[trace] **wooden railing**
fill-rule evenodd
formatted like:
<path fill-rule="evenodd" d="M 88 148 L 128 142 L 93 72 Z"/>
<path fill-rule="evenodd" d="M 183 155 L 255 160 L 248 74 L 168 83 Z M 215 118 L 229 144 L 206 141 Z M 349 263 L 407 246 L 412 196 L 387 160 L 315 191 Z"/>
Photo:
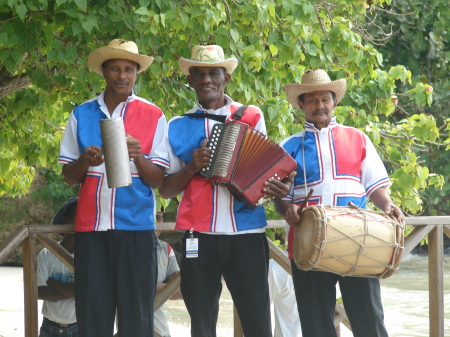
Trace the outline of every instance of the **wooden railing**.
<path fill-rule="evenodd" d="M 37 284 L 37 267 L 36 263 L 37 251 L 37 242 L 38 240 L 73 271 L 74 267 L 73 257 L 48 234 L 74 232 L 74 227 L 70 225 L 59 225 L 47 226 L 19 226 L 7 239 L 0 244 L 0 264 L 21 244 L 23 248 L 24 300 L 24 315 L 25 337 L 33 337 L 38 336 L 38 307 Z M 428 262 L 429 284 L 429 315 L 430 337 L 444 337 L 443 268 L 444 251 L 443 246 L 443 233 L 450 237 L 450 216 L 438 216 L 434 217 L 410 217 L 406 218 L 406 224 L 415 228 L 405 239 L 405 245 L 402 260 L 428 235 Z M 179 276 L 170 281 L 155 297 L 154 311 L 160 308 L 179 288 L 180 280 Z M 270 251 L 270 257 L 282 266 L 287 272 L 291 274 L 290 262 L 286 255 L 272 242 L 268 240 Z M 346 316 L 344 307 L 337 302 L 335 325 L 342 323 L 351 330 L 351 327 Z M 235 309 L 234 314 L 234 337 L 241 337 L 244 335 Z M 158 230 L 167 231 L 173 230 L 175 223 L 157 223 Z M 284 221 L 269 221 L 269 228 L 284 228 Z"/>

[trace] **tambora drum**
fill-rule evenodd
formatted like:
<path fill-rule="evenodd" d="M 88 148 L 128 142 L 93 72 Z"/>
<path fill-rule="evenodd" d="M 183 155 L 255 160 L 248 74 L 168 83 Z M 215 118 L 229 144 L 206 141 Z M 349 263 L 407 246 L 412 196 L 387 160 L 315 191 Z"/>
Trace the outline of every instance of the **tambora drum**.
<path fill-rule="evenodd" d="M 392 275 L 398 268 L 404 246 L 404 228 L 399 222 L 383 213 L 363 209 L 351 204 L 347 207 L 314 205 L 306 208 L 302 215 L 301 220 L 295 232 L 294 241 L 294 261 L 298 268 L 304 270 L 315 270 L 331 272 L 344 276 L 358 276 L 363 277 L 386 278 Z"/>

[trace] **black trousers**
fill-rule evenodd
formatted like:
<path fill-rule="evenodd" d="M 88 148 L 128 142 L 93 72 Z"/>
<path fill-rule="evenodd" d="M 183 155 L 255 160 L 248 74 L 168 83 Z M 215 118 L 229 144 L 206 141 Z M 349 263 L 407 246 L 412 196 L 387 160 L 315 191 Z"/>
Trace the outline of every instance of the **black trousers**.
<path fill-rule="evenodd" d="M 220 295 L 222 290 L 222 275 L 230 292 L 239 315 L 245 336 L 250 337 L 271 337 L 270 304 L 268 282 L 268 246 L 265 233 L 229 235 L 217 235 L 193 233 L 199 240 L 198 258 L 186 258 L 186 234 L 183 240 L 183 255 L 181 263 L 181 287 L 182 295 L 191 318 L 191 337 L 215 337 L 218 316 Z"/>
<path fill-rule="evenodd" d="M 293 278 L 303 337 L 331 337 L 336 336 L 334 322 L 336 299 L 336 283 L 339 282 L 343 303 L 355 337 L 388 337 L 384 322 L 384 314 L 381 299 L 379 280 L 374 278 L 352 277 L 342 277 L 333 273 L 317 271 L 303 271 L 297 268 L 293 260 L 291 260 Z"/>
<path fill-rule="evenodd" d="M 101 232 L 77 232 L 75 242 L 75 300 L 79 337 L 113 336 L 116 308 L 118 317 L 118 332 L 121 337 L 154 337 L 153 316 L 153 306 L 156 289 L 157 269 L 157 261 L 156 238 L 154 231 L 124 231 L 113 230 Z"/>

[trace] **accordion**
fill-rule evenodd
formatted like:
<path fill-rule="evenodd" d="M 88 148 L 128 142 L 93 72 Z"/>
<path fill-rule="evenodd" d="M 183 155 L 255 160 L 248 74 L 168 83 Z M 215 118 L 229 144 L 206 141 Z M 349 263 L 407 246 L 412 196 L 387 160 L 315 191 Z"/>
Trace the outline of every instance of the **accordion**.
<path fill-rule="evenodd" d="M 297 167 L 296 161 L 280 146 L 258 131 L 245 124 L 237 122 L 221 124 L 214 124 L 211 135 L 206 146 L 212 150 L 210 165 L 198 173 L 216 184 L 225 184 L 238 201 L 244 202 L 251 207 L 258 207 L 264 203 L 263 193 L 264 183 L 270 178 L 282 180 Z"/>

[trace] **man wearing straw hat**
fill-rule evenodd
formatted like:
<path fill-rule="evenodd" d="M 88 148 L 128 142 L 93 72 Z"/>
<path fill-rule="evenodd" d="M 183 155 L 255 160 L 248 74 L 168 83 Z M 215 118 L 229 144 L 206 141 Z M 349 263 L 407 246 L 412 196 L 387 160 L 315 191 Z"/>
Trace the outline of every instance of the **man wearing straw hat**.
<path fill-rule="evenodd" d="M 225 58 L 221 47 L 214 45 L 193 47 L 191 59 L 179 58 L 179 65 L 189 84 L 197 92 L 198 104 L 185 115 L 175 117 L 169 122 L 167 144 L 170 164 L 164 184 L 159 190 L 161 196 L 168 198 L 181 194 L 176 223 L 176 229 L 186 231 L 183 241 L 183 253 L 181 263 L 181 291 L 191 318 L 191 335 L 197 337 L 216 337 L 216 328 L 223 277 L 232 296 L 246 337 L 260 337 L 271 336 L 270 308 L 268 286 L 268 247 L 264 229 L 267 223 L 264 208 L 260 207 L 252 210 L 243 203 L 236 200 L 226 187 L 214 184 L 197 174 L 204 167 L 209 166 L 211 150 L 206 147 L 206 141 L 209 137 L 213 126 L 217 123 L 234 120 L 236 111 L 242 106 L 223 93 L 237 65 L 237 58 Z M 241 117 L 240 121 L 249 125 L 262 133 L 266 132 L 264 118 L 260 109 L 254 106 L 248 106 Z M 268 196 L 281 197 L 286 195 L 290 186 L 283 186 L 285 190 L 274 192 Z"/>
<path fill-rule="evenodd" d="M 287 99 L 292 105 L 305 113 L 305 130 L 286 138 L 281 144 L 298 163 L 297 173 L 290 193 L 283 199 L 274 201 L 276 209 L 286 220 L 289 225 L 294 226 L 298 224 L 300 218 L 297 212 L 299 205 L 304 201 L 310 190 L 315 189 L 309 200 L 309 205 L 318 204 L 333 206 L 346 206 L 350 202 L 365 209 L 367 197 L 386 214 L 394 213 L 400 222 L 404 223 L 403 212 L 391 201 L 387 188 L 391 184 L 384 166 L 372 143 L 367 136 L 357 129 L 338 124 L 333 113 L 336 106 L 346 92 L 346 80 L 341 78 L 333 82 L 324 70 L 307 70 L 303 76 L 301 84 L 290 83 L 285 88 Z M 297 268 L 291 259 L 294 283 L 303 336 L 308 337 L 336 336 L 336 331 L 333 323 L 336 293 L 335 283 L 339 282 L 346 311 L 355 337 L 375 337 L 388 336 L 383 320 L 383 310 L 381 301 L 379 280 L 375 278 L 353 277 L 343 277 L 330 272 L 316 271 L 304 271 Z M 288 236 L 290 258 L 292 259 L 294 231 L 291 227 Z"/>
<path fill-rule="evenodd" d="M 160 143 L 164 144 L 164 135 L 167 124 L 163 113 L 157 106 L 135 95 L 133 88 L 138 74 L 148 69 L 154 58 L 139 54 L 135 42 L 115 39 L 106 46 L 94 50 L 88 57 L 90 69 L 106 79 L 106 87 L 100 95 L 76 107 L 71 113 L 63 138 L 58 162 L 64 164 L 63 173 L 66 182 L 72 185 L 81 184 L 75 223 L 76 238 L 75 247 L 75 298 L 79 335 L 83 337 L 112 336 L 116 309 L 118 313 L 118 331 L 120 336 L 141 337 L 153 336 L 153 304 L 156 286 L 157 262 L 155 227 L 155 189 L 162 184 L 164 177 L 164 167 L 168 167 L 168 161 L 155 150 Z M 122 118 L 127 136 L 127 145 L 132 177 L 132 185 L 118 188 L 108 188 L 105 167 L 101 149 L 100 120 L 112 118 Z"/>

